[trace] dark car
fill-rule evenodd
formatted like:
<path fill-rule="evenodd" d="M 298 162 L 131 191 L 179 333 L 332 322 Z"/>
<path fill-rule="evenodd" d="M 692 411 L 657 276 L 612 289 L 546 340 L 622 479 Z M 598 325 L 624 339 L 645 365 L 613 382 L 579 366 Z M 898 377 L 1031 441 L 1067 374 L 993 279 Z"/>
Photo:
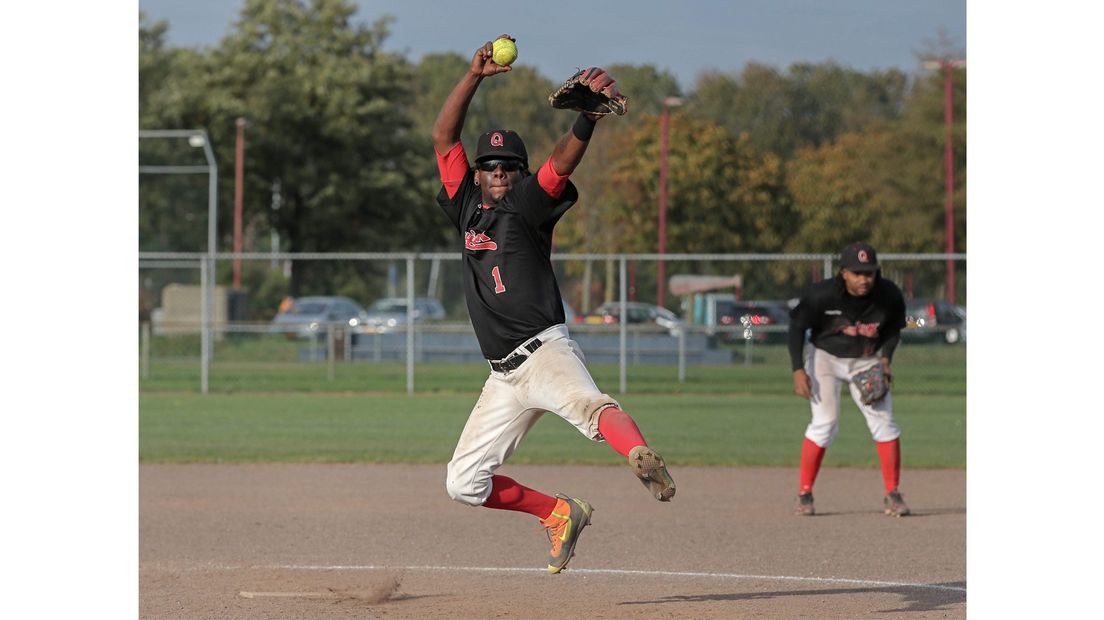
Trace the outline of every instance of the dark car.
<path fill-rule="evenodd" d="M 273 320 L 272 325 L 290 337 L 311 337 L 317 334 L 325 334 L 329 325 L 337 325 L 355 328 L 363 325 L 368 317 L 366 311 L 351 298 L 339 296 L 312 296 L 293 299 L 290 307 L 279 312 Z"/>
<path fill-rule="evenodd" d="M 740 329 L 719 331 L 723 340 L 736 341 L 748 339 L 749 334 L 752 341 L 763 343 L 780 343 L 786 341 L 789 322 L 789 311 L 783 302 L 763 301 L 741 301 L 719 300 L 716 303 L 716 323 L 718 327 L 735 327 Z"/>
<path fill-rule="evenodd" d="M 647 324 L 652 323 L 665 329 L 671 334 L 676 336 L 683 327 L 683 322 L 671 311 L 660 306 L 639 302 L 626 302 L 625 311 L 627 324 Z M 616 324 L 620 322 L 621 312 L 621 302 L 609 302 L 603 304 L 587 315 L 580 317 L 576 316 L 576 322 L 587 324 Z"/>
<path fill-rule="evenodd" d="M 902 340 L 921 342 L 943 342 L 949 344 L 954 344 L 966 341 L 966 311 L 964 307 L 951 304 L 943 300 L 927 299 L 914 299 L 906 303 L 906 326 L 902 333 Z"/>

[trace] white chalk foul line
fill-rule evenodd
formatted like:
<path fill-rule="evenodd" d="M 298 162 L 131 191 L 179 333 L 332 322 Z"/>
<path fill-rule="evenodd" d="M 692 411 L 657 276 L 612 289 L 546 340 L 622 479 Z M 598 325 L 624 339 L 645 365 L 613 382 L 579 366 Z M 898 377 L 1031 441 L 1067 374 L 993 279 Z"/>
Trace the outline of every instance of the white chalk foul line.
<path fill-rule="evenodd" d="M 567 572 L 571 574 L 587 574 L 602 575 L 686 577 L 747 580 L 788 581 L 854 585 L 883 588 L 906 588 L 966 593 L 967 589 L 963 587 L 928 584 L 839 578 L 761 575 L 726 573 L 670 571 L 647 571 L 641 570 L 568 568 Z M 452 566 L 388 566 L 366 565 L 274 565 L 254 568 L 290 570 L 385 570 L 508 573 L 547 573 L 544 568 L 476 567 Z M 227 568 L 245 568 L 243 567 L 223 567 Z"/>

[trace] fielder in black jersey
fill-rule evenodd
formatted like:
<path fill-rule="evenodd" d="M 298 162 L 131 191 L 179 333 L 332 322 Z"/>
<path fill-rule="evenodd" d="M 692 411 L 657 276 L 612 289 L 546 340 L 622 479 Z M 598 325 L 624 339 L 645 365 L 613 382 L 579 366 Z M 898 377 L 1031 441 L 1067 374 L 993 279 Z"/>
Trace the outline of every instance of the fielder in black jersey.
<path fill-rule="evenodd" d="M 846 384 L 874 439 L 881 464 L 886 492 L 884 508 L 887 515 L 902 516 L 910 513 L 898 489 L 900 470 L 899 429 L 893 418 L 891 395 L 888 390 L 866 403 L 862 382 L 888 385 L 892 377 L 890 364 L 905 323 L 905 303 L 899 287 L 881 275 L 874 248 L 864 243 L 853 243 L 841 252 L 841 268 L 836 277 L 809 286 L 792 312 L 789 333 L 789 346 L 795 393 L 811 402 L 812 420 L 806 430 L 799 471 L 798 515 L 810 516 L 815 513 L 812 489 L 827 447 L 834 441 L 839 428 L 841 386 Z M 810 333 L 811 352 L 807 359 L 802 359 L 806 330 Z"/>
<path fill-rule="evenodd" d="M 583 499 L 540 493 L 496 472 L 545 412 L 554 412 L 591 440 L 604 441 L 626 458 L 637 477 L 659 501 L 670 501 L 676 490 L 662 457 L 648 446 L 634 421 L 612 397 L 599 391 L 585 366 L 582 351 L 570 337 L 550 257 L 554 226 L 579 198 L 569 177 L 581 161 L 600 116 L 580 113 L 572 128 L 560 138 L 547 160 L 532 174 L 525 144 L 515 132 L 501 128 L 481 134 L 472 167 L 460 139 L 468 107 L 482 80 L 511 70 L 494 62 L 490 40 L 476 50 L 470 66 L 446 99 L 434 124 L 433 140 L 443 186 L 436 200 L 454 226 L 463 245 L 463 273 L 466 302 L 479 345 L 490 366 L 490 374 L 462 432 L 447 471 L 446 488 L 451 498 L 469 505 L 530 513 L 540 519 L 552 542 L 547 571 L 558 574 L 572 557 L 581 531 L 590 523 L 593 508 Z M 591 74 L 589 86 L 596 92 L 615 86 L 613 78 L 599 68 Z"/>

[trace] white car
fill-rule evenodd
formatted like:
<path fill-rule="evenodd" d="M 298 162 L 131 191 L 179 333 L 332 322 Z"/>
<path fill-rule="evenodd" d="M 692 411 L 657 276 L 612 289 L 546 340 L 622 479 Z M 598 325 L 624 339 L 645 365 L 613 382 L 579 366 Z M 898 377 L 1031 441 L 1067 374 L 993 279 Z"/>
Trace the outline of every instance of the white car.
<path fill-rule="evenodd" d="M 368 319 L 368 314 L 361 306 L 348 297 L 334 296 L 311 296 L 294 299 L 290 308 L 277 314 L 271 323 L 287 336 L 310 337 L 318 333 L 325 334 L 329 325 L 337 325 L 355 328 L 362 326 Z"/>
<path fill-rule="evenodd" d="M 365 325 L 378 331 L 386 331 L 405 325 L 407 321 L 407 297 L 389 297 L 377 300 L 369 308 Z M 417 297 L 414 301 L 414 322 L 416 323 L 426 320 L 440 320 L 444 318 L 446 313 L 440 301 L 430 297 Z"/>

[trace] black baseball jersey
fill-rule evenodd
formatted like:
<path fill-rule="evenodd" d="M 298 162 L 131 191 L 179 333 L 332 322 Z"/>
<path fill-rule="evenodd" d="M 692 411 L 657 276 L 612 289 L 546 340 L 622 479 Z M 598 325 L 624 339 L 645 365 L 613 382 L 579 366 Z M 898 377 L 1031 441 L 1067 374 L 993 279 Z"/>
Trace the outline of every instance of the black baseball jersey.
<path fill-rule="evenodd" d="M 464 289 L 469 314 L 483 354 L 489 360 L 501 360 L 525 341 L 551 326 L 565 323 L 563 304 L 550 260 L 553 227 L 578 198 L 577 189 L 569 180 L 558 198 L 553 198 L 541 187 L 535 173 L 520 178 L 498 204 L 491 208 L 483 208 L 480 188 L 474 184 L 474 171 L 469 169 L 453 197 L 449 198 L 446 189 L 442 188 L 436 200 L 462 236 L 464 245 L 463 255 Z"/>
<path fill-rule="evenodd" d="M 882 349 L 882 355 L 890 359 L 899 341 L 900 331 L 905 325 L 905 303 L 900 289 L 892 282 L 879 276 L 866 296 L 860 297 L 849 295 L 841 275 L 812 285 L 806 290 L 799 303 L 790 313 L 789 350 L 793 371 L 803 367 L 802 353 L 805 330 L 811 329 L 810 340 L 813 345 L 838 357 L 848 358 L 867 357 Z"/>

